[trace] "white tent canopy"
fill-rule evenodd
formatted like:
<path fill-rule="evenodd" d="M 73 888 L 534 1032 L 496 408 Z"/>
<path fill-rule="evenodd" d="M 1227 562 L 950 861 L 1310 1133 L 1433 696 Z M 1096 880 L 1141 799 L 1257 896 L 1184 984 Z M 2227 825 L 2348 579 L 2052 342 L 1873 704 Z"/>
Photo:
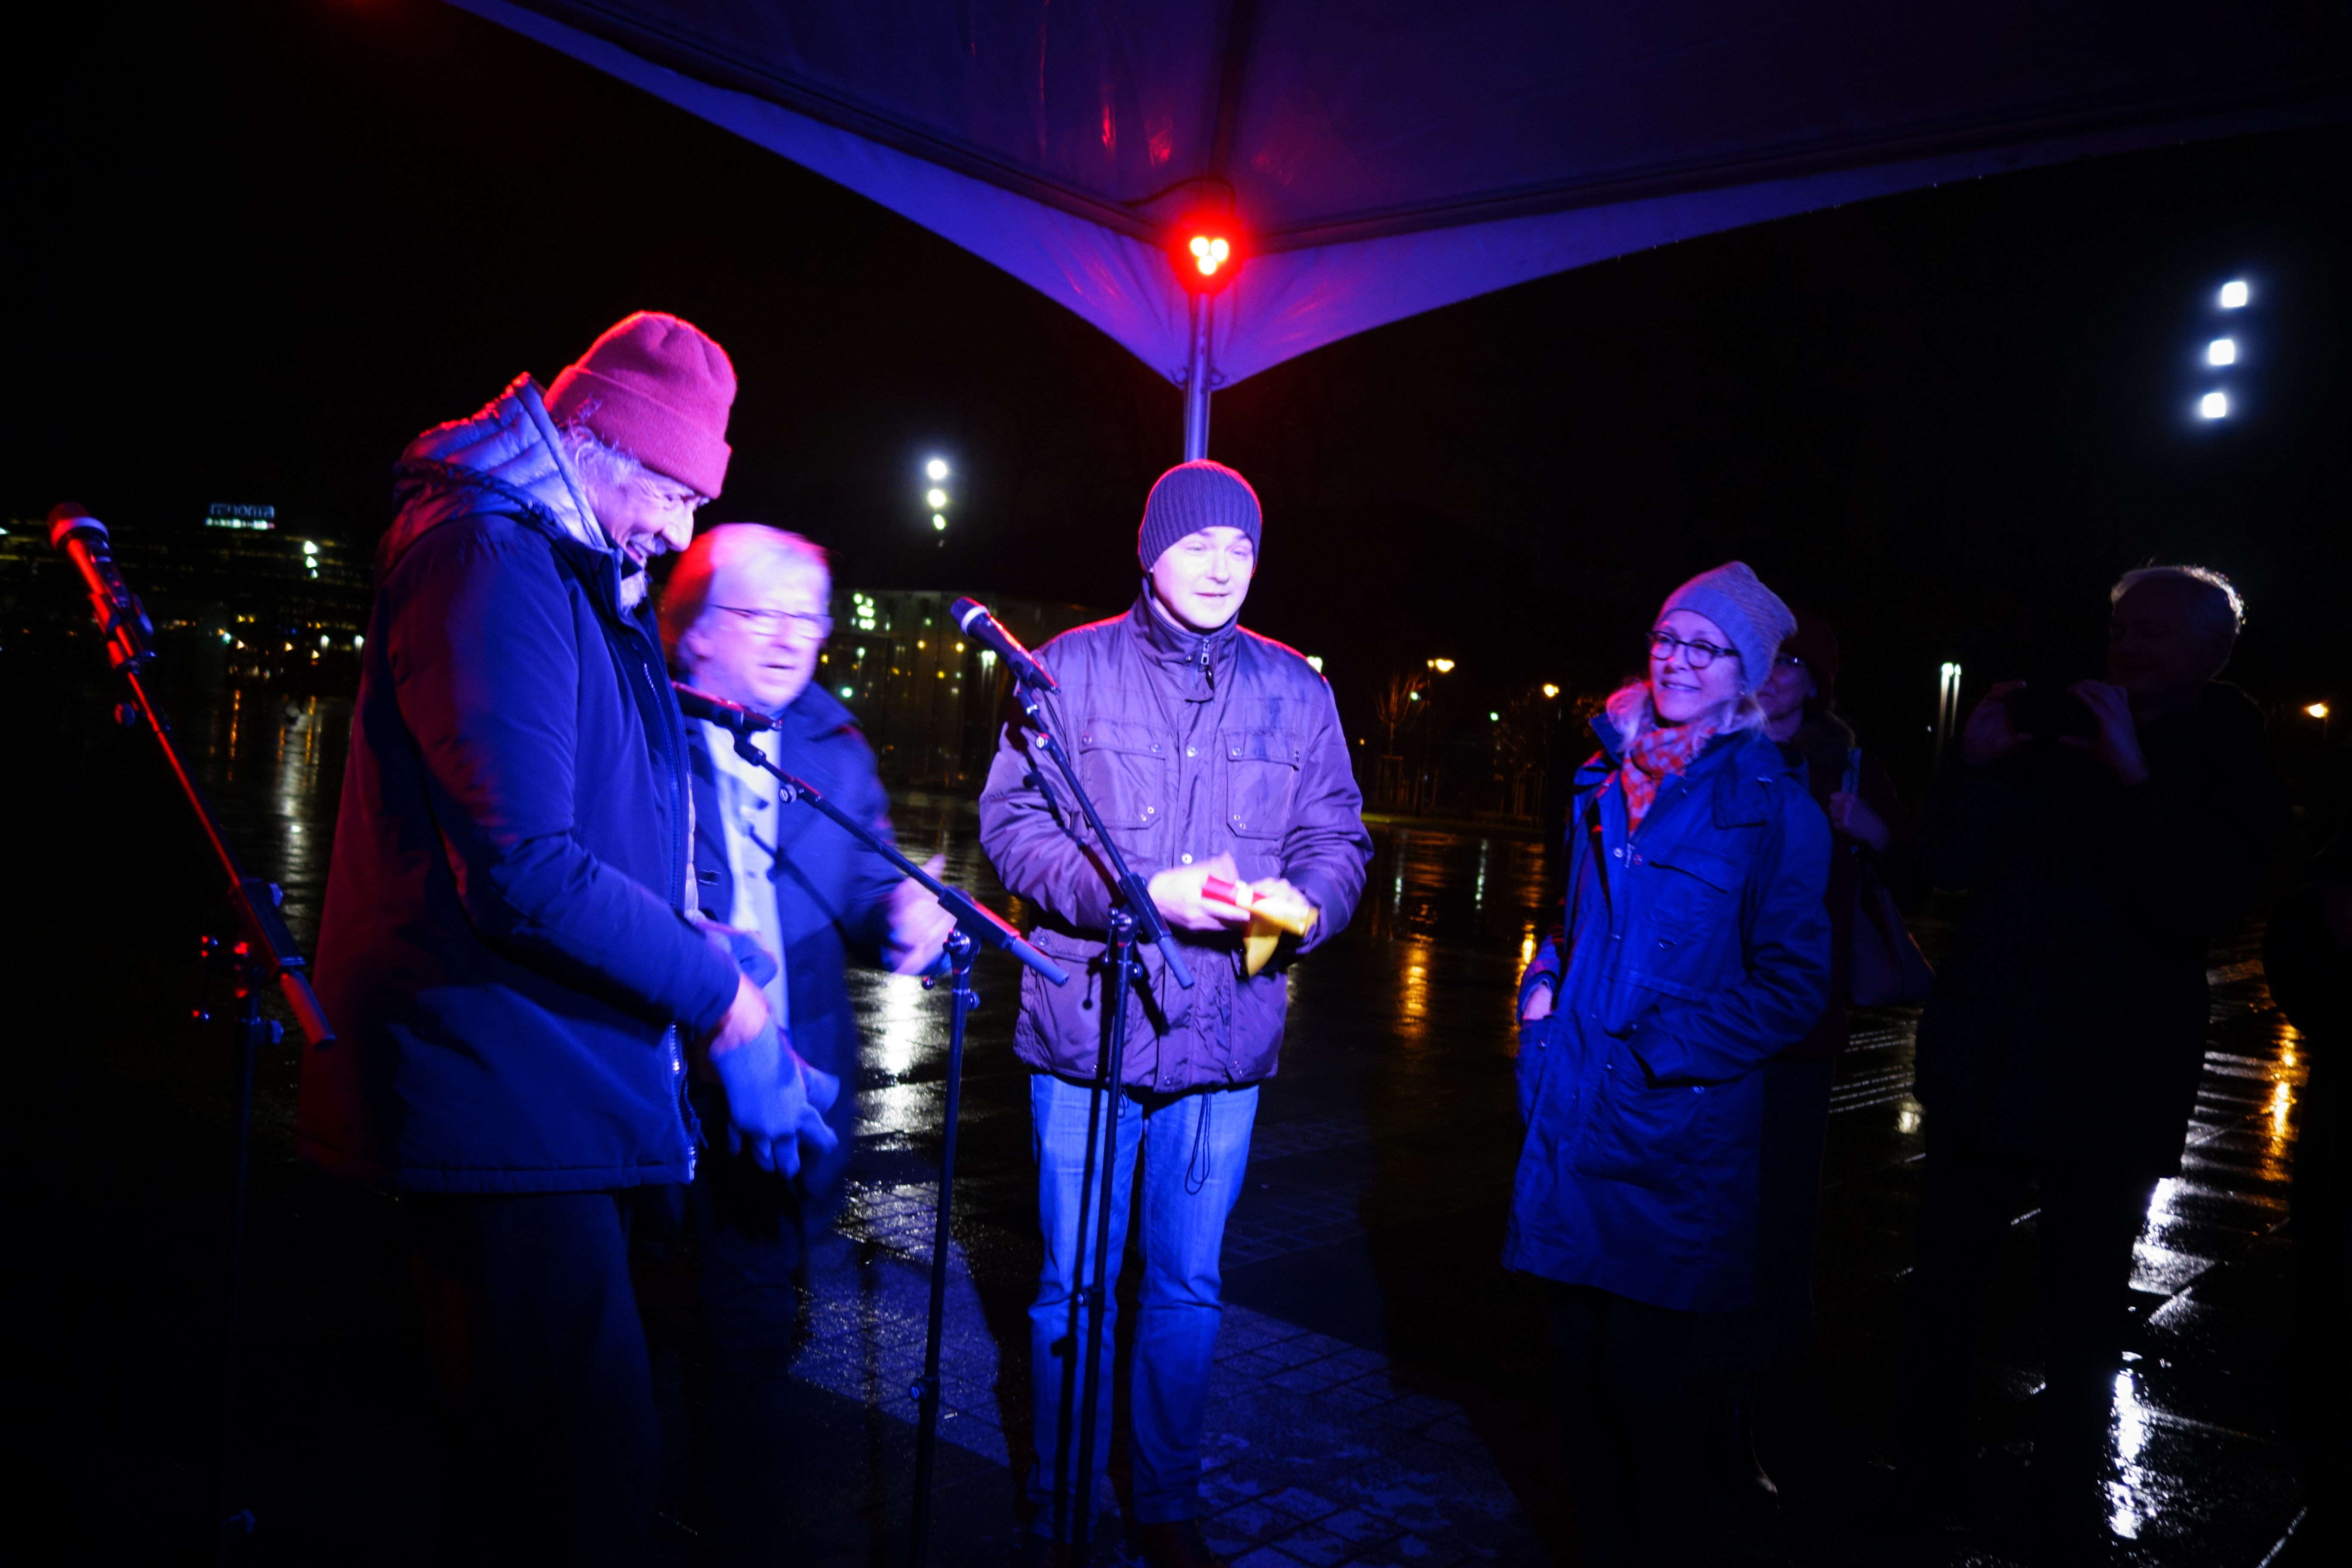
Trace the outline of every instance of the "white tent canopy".
<path fill-rule="evenodd" d="M 635 85 L 875 200 L 1032 284 L 1181 383 L 1189 356 L 1188 303 L 1163 249 L 1173 224 L 1205 203 L 1226 203 L 1245 238 L 1244 260 L 1214 311 L 1213 384 L 1225 384 L 1344 336 L 1486 291 L 1679 239 L 1890 193 L 2093 154 L 2352 118 L 2352 8 L 2256 1 L 2233 6 L 2014 0 L 1887 5 L 1886 0 L 1648 0 L 1640 5 L 1472 0 L 1444 5 L 1358 0 L 452 0 Z"/>

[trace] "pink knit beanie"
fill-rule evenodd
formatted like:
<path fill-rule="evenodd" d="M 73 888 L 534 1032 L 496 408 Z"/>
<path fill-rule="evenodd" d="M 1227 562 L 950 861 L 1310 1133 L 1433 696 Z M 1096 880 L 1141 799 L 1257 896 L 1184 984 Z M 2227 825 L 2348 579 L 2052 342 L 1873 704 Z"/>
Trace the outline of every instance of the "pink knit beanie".
<path fill-rule="evenodd" d="M 721 346 L 691 324 L 668 314 L 639 310 L 604 331 L 578 362 L 558 374 L 545 397 L 549 412 L 558 426 L 578 419 L 601 438 L 654 470 L 710 499 L 720 493 L 731 451 L 724 437 L 737 384 L 731 363 Z"/>

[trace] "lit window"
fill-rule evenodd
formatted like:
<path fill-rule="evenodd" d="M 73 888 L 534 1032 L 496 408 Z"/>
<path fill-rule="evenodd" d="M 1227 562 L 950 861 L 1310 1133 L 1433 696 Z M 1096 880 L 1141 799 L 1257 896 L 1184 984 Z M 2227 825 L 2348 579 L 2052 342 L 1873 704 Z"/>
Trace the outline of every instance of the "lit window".
<path fill-rule="evenodd" d="M 2210 365 L 2223 366 L 2234 363 L 2237 354 L 2234 339 L 2221 338 L 2210 342 L 2207 352 L 2207 359 Z"/>
<path fill-rule="evenodd" d="M 2225 417 L 2229 412 L 2229 400 L 2224 393 L 2213 392 L 2203 395 L 2199 406 L 2201 416 L 2210 420 L 2216 420 Z"/>
<path fill-rule="evenodd" d="M 2224 309 L 2241 309 L 2248 303 L 2249 294 L 2248 285 L 2243 280 L 2232 280 L 2223 285 L 2220 292 L 2220 306 Z"/>

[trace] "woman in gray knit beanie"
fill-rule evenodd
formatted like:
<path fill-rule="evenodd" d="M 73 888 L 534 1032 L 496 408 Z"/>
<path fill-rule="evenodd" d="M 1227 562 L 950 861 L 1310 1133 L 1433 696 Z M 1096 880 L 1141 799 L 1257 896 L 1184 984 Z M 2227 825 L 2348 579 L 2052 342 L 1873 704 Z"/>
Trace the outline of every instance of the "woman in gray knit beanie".
<path fill-rule="evenodd" d="M 1588 1492 L 1579 1518 L 1580 1561 L 1616 1563 L 1673 1550 L 1700 1515 L 1689 1379 L 1691 1334 L 1701 1315 L 1738 1311 L 1753 1300 L 1764 1063 L 1806 1034 L 1822 1014 L 1829 993 L 1830 929 L 1822 901 L 1830 852 L 1827 823 L 1761 722 L 1756 696 L 1794 618 L 1742 563 L 1705 572 L 1670 595 L 1651 630 L 1648 679 L 1616 694 L 1572 792 L 1561 936 L 1541 948 L 1522 979 L 1517 1075 L 1525 1131 L 1503 1263 L 1551 1282 L 1566 1422 Z"/>

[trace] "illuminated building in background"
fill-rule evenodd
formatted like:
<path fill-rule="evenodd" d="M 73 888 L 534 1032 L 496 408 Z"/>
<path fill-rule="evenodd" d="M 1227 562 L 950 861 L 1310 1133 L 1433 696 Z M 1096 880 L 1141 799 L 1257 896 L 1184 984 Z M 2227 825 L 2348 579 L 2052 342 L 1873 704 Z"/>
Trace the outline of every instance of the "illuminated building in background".
<path fill-rule="evenodd" d="M 372 600 L 372 575 L 366 557 L 327 532 L 301 531 L 268 504 L 215 503 L 198 517 L 149 523 L 133 515 L 108 519 L 115 560 L 157 627 L 159 662 L 212 679 L 295 693 L 348 692 L 356 689 L 358 660 Z M 73 567 L 48 549 L 45 525 L 12 521 L 0 543 L 0 597 L 22 587 L 25 600 L 47 603 L 49 575 L 73 580 Z M 74 631 L 70 619 L 56 634 Z M 19 636 L 29 622 L 18 617 Z"/>
<path fill-rule="evenodd" d="M 882 780 L 895 787 L 964 787 L 975 784 L 987 772 L 1009 699 L 1005 674 L 994 653 L 962 637 L 948 614 L 956 592 L 835 588 L 830 608 L 835 628 L 823 653 L 816 681 L 852 710 L 875 751 Z M 1104 617 L 1103 612 L 1081 606 L 979 594 L 1003 625 L 1033 649 L 1059 633 Z"/>

